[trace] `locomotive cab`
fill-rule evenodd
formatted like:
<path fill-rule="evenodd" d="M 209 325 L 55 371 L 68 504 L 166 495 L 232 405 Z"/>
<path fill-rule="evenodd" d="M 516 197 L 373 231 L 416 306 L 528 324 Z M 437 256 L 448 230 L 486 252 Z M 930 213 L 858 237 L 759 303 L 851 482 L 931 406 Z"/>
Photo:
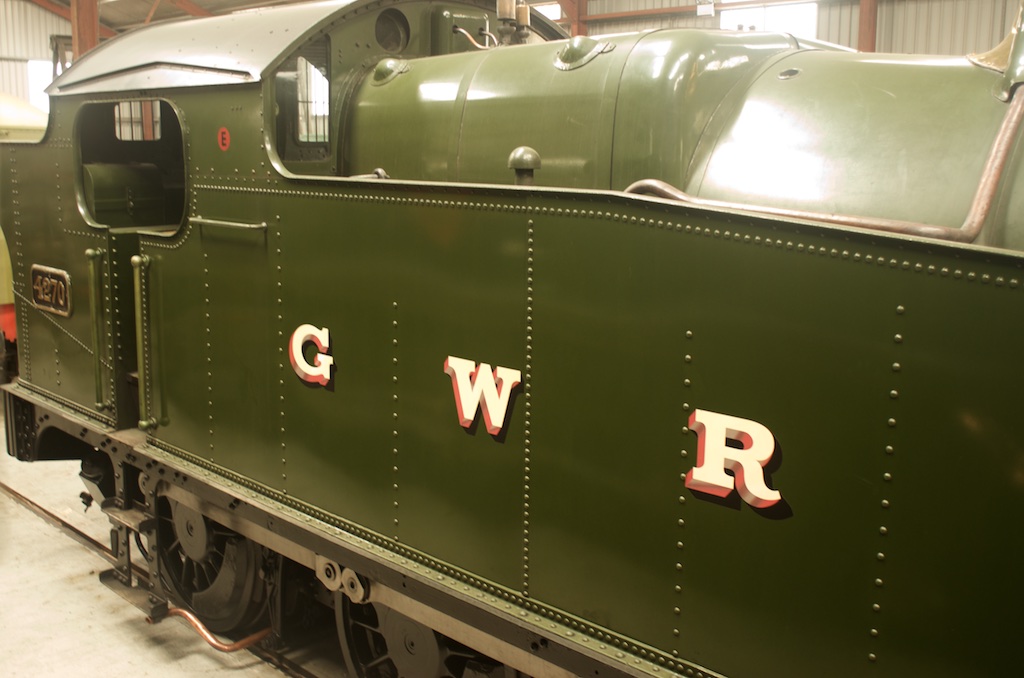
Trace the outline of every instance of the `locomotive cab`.
<path fill-rule="evenodd" d="M 536 13 L 527 25 L 501 21 L 489 3 L 406 2 L 392 6 L 384 5 L 352 16 L 312 33 L 302 44 L 283 57 L 266 79 L 267 118 L 274 121 L 270 138 L 270 152 L 284 172 L 297 175 L 344 176 L 368 174 L 378 166 L 366 168 L 352 159 L 357 140 L 377 134 L 376 130 L 361 130 L 351 118 L 358 103 L 358 91 L 366 82 L 377 87 L 411 70 L 423 68 L 423 58 L 479 52 L 495 47 L 501 27 L 511 25 L 519 28 L 506 39 L 516 45 L 536 45 L 564 37 L 559 28 Z M 420 122 L 408 128 L 404 119 L 388 133 L 406 140 L 411 132 L 425 132 L 424 137 L 440 139 L 438 132 Z M 394 121 L 393 113 L 377 109 L 376 113 Z M 422 112 L 414 107 L 406 113 L 415 116 Z M 415 149 L 405 144 L 405 152 L 415 154 Z M 465 68 L 466 60 L 461 60 L 455 68 Z"/>

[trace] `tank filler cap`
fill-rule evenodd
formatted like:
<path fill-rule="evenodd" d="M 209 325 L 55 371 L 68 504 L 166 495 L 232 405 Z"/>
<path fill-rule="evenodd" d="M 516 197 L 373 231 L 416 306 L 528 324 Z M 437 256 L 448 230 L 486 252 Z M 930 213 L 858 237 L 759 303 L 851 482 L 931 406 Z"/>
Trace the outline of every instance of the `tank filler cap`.
<path fill-rule="evenodd" d="M 558 70 L 567 71 L 582 67 L 603 53 L 612 51 L 615 47 L 614 43 L 601 42 L 586 36 L 576 36 L 571 39 L 560 49 L 555 58 L 554 65 Z"/>
<path fill-rule="evenodd" d="M 520 146 L 513 150 L 508 159 L 508 168 L 515 171 L 515 181 L 516 185 L 532 185 L 534 172 L 541 168 L 541 159 L 539 153 L 531 147 L 527 146 Z"/>
<path fill-rule="evenodd" d="M 408 62 L 402 59 L 386 58 L 378 63 L 373 71 L 371 84 L 374 86 L 382 86 L 393 80 L 400 75 L 409 71 L 410 67 Z"/>

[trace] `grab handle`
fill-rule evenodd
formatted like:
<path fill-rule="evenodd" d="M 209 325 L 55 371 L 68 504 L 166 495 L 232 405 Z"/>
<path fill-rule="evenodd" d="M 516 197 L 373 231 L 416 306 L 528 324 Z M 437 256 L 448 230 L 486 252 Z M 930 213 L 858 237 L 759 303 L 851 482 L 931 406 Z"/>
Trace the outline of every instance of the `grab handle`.
<path fill-rule="evenodd" d="M 95 388 L 95 407 L 99 412 L 104 410 L 109 406 L 104 397 L 103 380 L 102 347 L 101 342 L 103 328 L 102 307 L 102 260 L 105 254 L 104 250 L 91 248 L 85 251 L 88 262 L 89 288 L 89 303 L 92 323 L 91 329 L 93 353 Z"/>
<path fill-rule="evenodd" d="M 144 308 L 144 282 L 143 278 L 144 270 L 148 268 L 151 260 L 147 255 L 134 255 L 131 259 L 133 271 L 135 298 L 135 313 L 138 377 L 140 421 L 139 419 L 139 429 L 150 430 L 156 427 L 157 421 L 151 417 L 148 386 L 151 375 L 147 374 L 146 364 Z"/>

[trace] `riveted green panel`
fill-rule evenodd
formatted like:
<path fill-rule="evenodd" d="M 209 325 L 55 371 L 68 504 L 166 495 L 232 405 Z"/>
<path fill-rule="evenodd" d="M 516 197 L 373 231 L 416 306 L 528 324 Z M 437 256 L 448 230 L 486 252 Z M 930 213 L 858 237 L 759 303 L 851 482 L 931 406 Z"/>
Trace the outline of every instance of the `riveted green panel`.
<path fill-rule="evenodd" d="M 513 586 L 517 583 L 522 481 L 522 399 L 512 398 L 508 427 L 516 432 L 498 437 L 487 434 L 481 422 L 467 431 L 459 425 L 450 378 L 443 369 L 448 355 L 519 369 L 523 362 L 526 227 L 524 219 L 438 205 L 418 206 L 407 199 L 402 206 L 384 207 L 372 198 L 368 203 L 343 195 L 321 201 L 312 213 L 300 199 L 282 217 L 280 258 L 284 278 L 281 326 L 286 337 L 304 322 L 329 329 L 336 370 L 334 382 L 327 388 L 305 385 L 283 360 L 282 449 L 288 459 L 289 494 L 438 558 L 464 566 L 481 576 Z M 295 281 L 300 271 L 318 271 L 322 284 L 313 289 Z M 491 279 L 491 283 L 464 285 L 466 277 Z M 326 216 L 343 211 L 345 219 Z M 332 248 L 321 247 L 329 236 Z"/>
<path fill-rule="evenodd" d="M 46 139 L 38 145 L 5 145 L 0 159 L 3 176 L 0 212 L 10 253 L 19 333 L 19 373 L 25 381 L 94 418 L 130 426 L 133 407 L 125 398 L 124 385 L 116 376 L 132 364 L 133 332 L 123 308 L 115 301 L 131 295 L 131 281 L 127 259 L 111 259 L 113 249 L 130 257 L 136 247 L 131 237 L 110 237 L 105 229 L 92 228 L 84 222 L 78 208 L 76 186 L 81 181 L 74 159 L 74 108 L 54 113 Z M 44 281 L 33 273 L 33 267 L 57 271 L 50 279 L 60 279 L 60 290 L 53 290 L 68 300 L 62 311 L 54 312 L 52 304 L 34 302 L 34 295 L 45 294 Z M 95 324 L 89 309 L 93 291 L 86 252 L 90 249 L 104 253 L 94 269 L 100 286 L 100 317 Z M 97 407 L 97 373 L 105 400 Z M 98 326 L 101 345 L 93 346 L 94 330 Z"/>
<path fill-rule="evenodd" d="M 727 675 L 789 675 L 827 670 L 836 675 L 860 675 L 873 665 L 885 675 L 902 675 L 926 665 L 933 675 L 956 675 L 983 654 L 987 673 L 1008 669 L 988 650 L 1005 626 L 971 623 L 1002 594 L 1017 599 L 1023 592 L 1004 589 L 1011 574 L 964 578 L 974 557 L 999 560 L 999 571 L 1021 561 L 1020 550 L 978 534 L 975 519 L 994 506 L 1002 515 L 1019 512 L 1024 496 L 1013 482 L 1014 444 L 1007 431 L 993 425 L 1012 406 L 1020 366 L 996 367 L 993 356 L 1021 341 L 1017 324 L 994 336 L 976 331 L 989 317 L 1007 317 L 1020 291 L 1015 264 L 973 260 L 974 271 L 954 258 L 872 239 L 797 229 L 778 224 L 653 216 L 627 210 L 602 212 L 593 220 L 538 217 L 534 308 L 529 580 L 531 596 Z M 734 494 L 724 500 L 687 489 L 682 477 L 697 461 L 696 436 L 686 417 L 697 408 L 751 419 L 770 427 L 778 447 L 767 477 L 784 501 L 768 510 L 754 510 Z M 952 497 L 949 476 L 962 468 L 986 490 Z M 936 637 L 957 648 L 932 661 L 924 648 Z M 955 519 L 941 519 L 947 501 L 956 504 Z M 972 591 L 945 594 L 953 582 Z M 997 547 L 1004 557 L 983 555 Z"/>
<path fill-rule="evenodd" d="M 471 54 L 420 59 L 407 65 L 408 71 L 382 82 L 369 74 L 356 92 L 347 150 L 351 161 L 349 173 L 365 173 L 382 166 L 392 177 L 511 184 L 515 175 L 508 168 L 508 156 L 519 146 L 530 146 L 540 154 L 542 165 L 535 178 L 538 184 L 583 187 L 607 187 L 610 182 L 610 160 L 618 78 L 637 36 L 627 36 L 605 43 L 607 50 L 582 67 L 566 71 L 554 66 L 560 45 L 531 45 Z"/>

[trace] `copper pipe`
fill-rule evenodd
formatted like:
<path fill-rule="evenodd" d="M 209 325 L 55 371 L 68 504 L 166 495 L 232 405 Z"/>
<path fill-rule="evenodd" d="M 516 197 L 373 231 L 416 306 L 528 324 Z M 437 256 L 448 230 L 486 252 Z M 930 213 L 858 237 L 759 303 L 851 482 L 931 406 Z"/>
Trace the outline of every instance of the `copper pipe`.
<path fill-rule="evenodd" d="M 231 644 L 226 644 L 217 639 L 193 613 L 181 608 L 168 608 L 167 616 L 179 616 L 184 618 L 201 636 L 205 641 L 215 649 L 222 652 L 229 653 L 247 648 L 263 640 L 272 633 L 272 627 L 266 628 Z"/>
<path fill-rule="evenodd" d="M 460 34 L 466 37 L 470 42 L 473 47 L 479 50 L 485 50 L 490 48 L 485 45 L 482 45 L 478 43 L 468 31 L 457 26 L 453 26 L 452 32 L 455 34 Z M 485 40 L 486 43 L 486 37 Z"/>
<path fill-rule="evenodd" d="M 1024 96 L 1015 92 L 992 147 L 972 203 L 964 222 L 959 228 L 890 219 L 836 214 L 762 206 L 700 198 L 687 193 L 663 181 L 651 179 L 637 181 L 626 188 L 625 193 L 648 194 L 700 207 L 740 210 L 761 214 L 829 223 L 831 224 L 960 242 L 972 242 L 976 240 L 988 218 L 1009 157 L 1013 149 L 1024 114 Z"/>

